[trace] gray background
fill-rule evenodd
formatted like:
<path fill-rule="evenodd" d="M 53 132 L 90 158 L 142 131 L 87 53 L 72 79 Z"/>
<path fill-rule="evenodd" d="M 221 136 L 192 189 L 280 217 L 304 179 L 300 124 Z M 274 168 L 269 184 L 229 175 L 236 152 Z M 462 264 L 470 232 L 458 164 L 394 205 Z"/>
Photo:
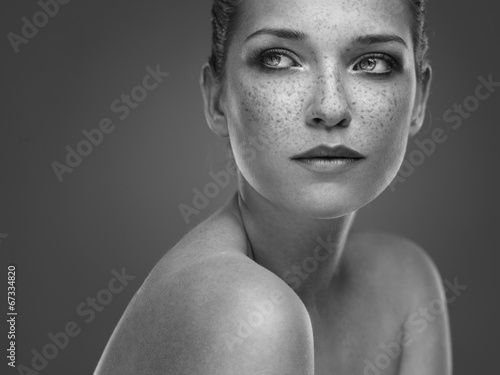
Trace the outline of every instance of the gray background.
<path fill-rule="evenodd" d="M 82 331 L 41 373 L 60 374 L 91 374 L 113 329 L 129 301 L 159 258 L 193 227 L 220 206 L 235 190 L 234 180 L 187 226 L 178 209 L 180 203 L 191 204 L 194 188 L 202 189 L 211 179 L 208 172 L 225 170 L 225 142 L 213 135 L 205 124 L 198 82 L 199 71 L 208 54 L 210 38 L 209 1 L 174 1 L 74 0 L 60 7 L 59 13 L 15 54 L 6 36 L 8 32 L 20 33 L 23 15 L 30 19 L 39 8 L 35 1 L 4 2 L 1 11 L 1 92 L 0 181 L 0 233 L 9 234 L 0 244 L 2 290 L 6 290 L 6 265 L 17 264 L 18 363 L 30 366 L 32 349 L 41 350 L 49 341 L 48 332 L 60 332 L 68 321 L 77 322 Z M 498 4 L 479 0 L 432 1 L 429 7 L 431 54 L 435 75 L 428 117 L 418 139 L 428 139 L 433 126 L 445 129 L 448 139 L 402 184 L 384 194 L 360 212 L 355 230 L 378 229 L 402 234 L 421 244 L 437 263 L 443 278 L 467 285 L 468 289 L 449 306 L 452 330 L 455 374 L 496 373 L 500 332 L 497 272 L 500 260 L 496 238 L 498 219 L 498 112 L 500 89 L 487 100 L 455 131 L 443 119 L 444 112 L 474 93 L 480 75 L 500 81 Z M 84 138 L 81 131 L 96 128 L 103 117 L 111 118 L 117 128 L 59 184 L 51 165 L 53 161 L 64 162 L 66 145 L 74 146 Z M 146 65 L 157 66 L 171 75 L 122 121 L 110 110 L 110 103 L 143 81 Z M 88 324 L 75 312 L 78 305 L 107 287 L 113 269 L 123 269 L 136 278 Z M 2 355 L 1 373 L 18 373 L 7 366 Z"/>

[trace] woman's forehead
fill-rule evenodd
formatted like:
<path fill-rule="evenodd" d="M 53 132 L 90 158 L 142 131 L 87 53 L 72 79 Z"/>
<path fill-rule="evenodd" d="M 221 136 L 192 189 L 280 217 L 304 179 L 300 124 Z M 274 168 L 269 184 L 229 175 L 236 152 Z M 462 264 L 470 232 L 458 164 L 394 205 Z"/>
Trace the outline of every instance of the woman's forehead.
<path fill-rule="evenodd" d="M 404 39 L 411 34 L 407 0 L 245 0 L 241 2 L 242 20 L 239 36 L 245 39 L 251 34 L 260 29 L 271 28 L 288 28 L 300 31 L 308 35 L 313 36 L 332 38 L 346 36 L 369 34 L 383 34 L 387 33 L 401 35 Z"/>

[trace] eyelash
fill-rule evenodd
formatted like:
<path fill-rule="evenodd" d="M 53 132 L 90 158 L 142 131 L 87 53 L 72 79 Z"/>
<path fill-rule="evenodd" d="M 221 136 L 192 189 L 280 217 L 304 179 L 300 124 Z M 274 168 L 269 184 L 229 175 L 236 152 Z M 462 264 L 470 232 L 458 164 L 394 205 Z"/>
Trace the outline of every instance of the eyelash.
<path fill-rule="evenodd" d="M 258 50 L 253 54 L 252 59 L 263 71 L 274 73 L 287 70 L 291 68 L 272 68 L 263 63 L 264 58 L 273 55 L 283 55 L 291 59 L 297 66 L 293 67 L 301 67 L 302 65 L 297 62 L 298 59 L 295 54 L 287 50 L 274 48 L 269 49 L 263 48 Z M 380 53 L 370 53 L 359 58 L 354 66 L 357 67 L 362 62 L 370 58 L 375 59 L 382 60 L 388 63 L 391 69 L 387 72 L 379 73 L 371 73 L 367 72 L 366 74 L 381 76 L 391 75 L 393 73 L 402 71 L 402 67 L 395 59 L 388 55 Z"/>
<path fill-rule="evenodd" d="M 365 73 L 367 74 L 381 76 L 385 76 L 390 75 L 395 72 L 399 72 L 402 71 L 402 67 L 395 59 L 388 55 L 380 53 L 372 53 L 363 56 L 358 60 L 354 66 L 355 67 L 359 66 L 360 63 L 368 59 L 373 59 L 382 60 L 389 64 L 390 70 L 386 72 L 378 73 Z"/>
<path fill-rule="evenodd" d="M 298 60 L 297 56 L 288 50 L 272 48 L 272 49 L 263 48 L 258 50 L 253 54 L 252 59 L 259 67 L 261 69 L 268 72 L 273 72 L 275 73 L 281 71 L 288 70 L 291 68 L 272 68 L 263 63 L 264 58 L 269 56 L 276 55 L 283 55 L 287 57 L 292 60 L 297 67 L 303 66 L 296 61 Z"/>

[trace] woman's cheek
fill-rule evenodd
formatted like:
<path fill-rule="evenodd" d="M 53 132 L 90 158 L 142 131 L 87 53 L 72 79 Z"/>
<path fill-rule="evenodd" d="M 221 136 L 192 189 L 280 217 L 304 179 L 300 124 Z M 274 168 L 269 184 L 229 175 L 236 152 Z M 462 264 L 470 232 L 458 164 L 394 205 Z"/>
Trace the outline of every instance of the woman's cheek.
<path fill-rule="evenodd" d="M 378 168 L 377 172 L 380 177 L 386 183 L 391 181 L 397 173 L 403 160 L 406 149 L 408 139 L 411 116 L 411 107 L 410 102 L 411 94 L 396 86 L 381 92 L 381 98 L 376 105 L 376 116 L 373 127 L 374 133 L 372 136 L 373 148 L 373 155 L 379 158 Z"/>
<path fill-rule="evenodd" d="M 251 84 L 234 92 L 231 119 L 229 126 L 233 153 L 237 164 L 244 178 L 263 196 L 268 196 L 271 191 L 281 191 L 289 184 L 284 180 L 283 161 L 289 158 L 291 150 L 300 150 L 300 138 L 297 131 L 297 127 L 303 126 L 301 119 L 301 100 L 303 95 L 289 86 L 285 87 L 277 82 L 268 82 Z"/>
<path fill-rule="evenodd" d="M 383 148 L 393 146 L 408 135 L 410 115 L 410 100 L 411 94 L 402 88 L 397 83 L 383 88 L 374 88 L 366 90 L 359 109 L 359 116 L 364 127 L 371 130 L 371 137 L 373 142 Z"/>
<path fill-rule="evenodd" d="M 235 107 L 236 116 L 232 116 L 236 120 L 229 127 L 234 129 L 234 135 L 239 147 L 252 145 L 261 156 L 267 155 L 277 157 L 285 150 L 294 134 L 294 127 L 300 126 L 300 93 L 289 87 L 283 87 L 279 82 L 271 80 L 246 87 L 242 87 L 238 95 L 239 99 Z"/>

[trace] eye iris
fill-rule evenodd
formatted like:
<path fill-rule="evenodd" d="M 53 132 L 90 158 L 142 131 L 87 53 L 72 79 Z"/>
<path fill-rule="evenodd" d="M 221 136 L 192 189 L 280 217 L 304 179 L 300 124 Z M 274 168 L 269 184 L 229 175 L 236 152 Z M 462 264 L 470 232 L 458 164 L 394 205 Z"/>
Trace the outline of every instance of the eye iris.
<path fill-rule="evenodd" d="M 279 66 L 279 65 L 281 62 L 281 56 L 280 56 L 277 54 L 274 54 L 266 56 L 265 60 L 266 64 L 267 64 L 271 66 Z"/>
<path fill-rule="evenodd" d="M 372 58 L 368 58 L 360 62 L 360 68 L 363 70 L 373 71 L 375 68 L 377 64 L 377 63 L 376 59 Z"/>

